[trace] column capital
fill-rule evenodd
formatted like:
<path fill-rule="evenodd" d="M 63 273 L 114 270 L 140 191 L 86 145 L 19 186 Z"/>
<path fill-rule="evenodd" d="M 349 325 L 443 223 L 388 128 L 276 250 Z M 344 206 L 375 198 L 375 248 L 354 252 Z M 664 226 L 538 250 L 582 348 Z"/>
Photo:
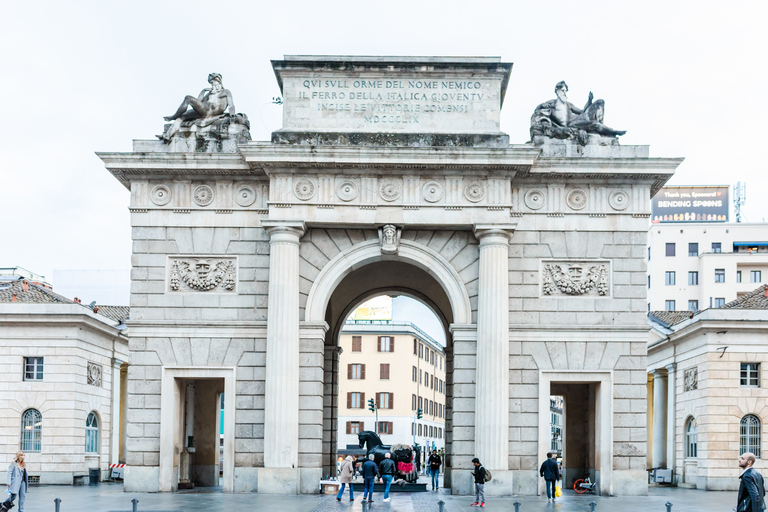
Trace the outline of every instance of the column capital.
<path fill-rule="evenodd" d="M 511 238 L 517 226 L 517 223 L 509 223 L 505 224 L 475 224 L 473 230 L 476 237 L 481 243 L 481 245 L 508 245 Z"/>
<path fill-rule="evenodd" d="M 676 363 L 670 363 L 665 366 L 666 370 L 667 370 L 668 374 L 674 373 L 676 370 Z"/>
<path fill-rule="evenodd" d="M 284 221 L 280 220 L 266 220 L 261 222 L 261 224 L 270 236 L 270 243 L 279 242 L 299 243 L 298 242 L 305 232 L 306 226 L 303 221 L 298 221 L 288 220 Z"/>
<path fill-rule="evenodd" d="M 663 369 L 659 368 L 656 368 L 658 369 L 655 369 L 650 372 L 654 377 L 654 379 L 666 379 L 667 377 L 667 373 L 661 370 Z"/>
<path fill-rule="evenodd" d="M 120 359 L 112 357 L 112 366 L 116 368 L 120 368 L 125 361 L 124 361 Z"/>

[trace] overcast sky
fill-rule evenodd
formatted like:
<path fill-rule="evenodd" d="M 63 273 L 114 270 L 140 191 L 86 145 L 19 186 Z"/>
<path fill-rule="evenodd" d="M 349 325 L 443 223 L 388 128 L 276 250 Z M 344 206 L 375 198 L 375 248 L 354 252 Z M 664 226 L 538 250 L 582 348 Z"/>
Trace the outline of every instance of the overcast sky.
<path fill-rule="evenodd" d="M 281 108 L 270 101 L 280 93 L 269 61 L 290 54 L 425 55 L 496 56 L 514 64 L 502 112 L 501 126 L 515 144 L 527 142 L 530 115 L 537 104 L 554 97 L 554 83 L 567 81 L 570 101 L 581 107 L 590 91 L 606 101 L 606 125 L 628 131 L 621 144 L 650 144 L 651 156 L 686 157 L 671 185 L 748 183 L 746 217 L 752 223 L 768 218 L 768 202 L 760 197 L 768 185 L 762 152 L 768 115 L 765 24 L 768 2 L 648 1 L 538 2 L 524 1 L 305 1 L 257 2 L 125 1 L 12 2 L 0 0 L 0 65 L 5 81 L 4 119 L 0 126 L 0 174 L 2 178 L 0 266 L 22 266 L 52 278 L 53 269 L 129 269 L 131 248 L 127 191 L 106 170 L 94 151 L 131 151 L 131 139 L 152 138 L 163 129 L 162 116 L 171 114 L 185 94 L 198 95 L 211 71 L 221 73 L 239 111 L 249 115 L 254 140 L 268 140 L 270 132 L 281 127 Z"/>

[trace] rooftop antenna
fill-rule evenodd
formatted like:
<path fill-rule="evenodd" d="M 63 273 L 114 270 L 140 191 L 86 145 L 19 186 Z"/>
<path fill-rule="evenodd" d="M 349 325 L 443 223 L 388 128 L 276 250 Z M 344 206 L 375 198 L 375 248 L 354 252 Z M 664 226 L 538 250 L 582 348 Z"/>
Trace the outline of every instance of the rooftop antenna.
<path fill-rule="evenodd" d="M 746 182 L 739 181 L 736 185 L 734 191 L 734 211 L 737 223 L 742 222 L 742 208 L 746 201 Z"/>

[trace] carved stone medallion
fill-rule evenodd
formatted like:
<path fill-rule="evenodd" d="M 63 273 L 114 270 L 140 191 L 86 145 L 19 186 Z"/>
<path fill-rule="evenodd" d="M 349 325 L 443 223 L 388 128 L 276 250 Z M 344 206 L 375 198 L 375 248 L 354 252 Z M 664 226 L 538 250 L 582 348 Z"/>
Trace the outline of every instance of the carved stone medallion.
<path fill-rule="evenodd" d="M 337 186 L 337 196 L 343 201 L 350 201 L 356 198 L 358 194 L 358 188 L 357 184 L 353 181 L 349 180 L 344 180 Z"/>
<path fill-rule="evenodd" d="M 397 199 L 401 196 L 401 186 L 399 182 L 391 179 L 382 180 L 379 188 L 379 192 L 382 198 L 386 201 L 393 201 Z"/>
<path fill-rule="evenodd" d="M 443 196 L 443 185 L 436 181 L 432 180 L 425 183 L 422 188 L 422 192 L 424 199 L 428 202 L 433 203 L 439 201 Z"/>
<path fill-rule="evenodd" d="M 256 199 L 256 193 L 253 187 L 247 186 L 240 186 L 237 190 L 235 196 L 235 200 L 238 205 L 245 207 L 252 205 Z"/>
<path fill-rule="evenodd" d="M 609 292 L 608 273 L 608 267 L 606 263 L 584 262 L 551 262 L 545 263 L 542 273 L 542 290 L 544 295 L 564 295 L 581 296 L 590 295 L 607 296 Z"/>
<path fill-rule="evenodd" d="M 150 197 L 153 203 L 159 206 L 166 205 L 171 199 L 171 194 L 170 190 L 167 186 L 163 185 L 158 185 L 153 188 L 151 192 Z"/>
<path fill-rule="evenodd" d="M 200 185 L 194 189 L 193 194 L 193 199 L 195 203 L 201 206 L 206 206 L 211 204 L 214 198 L 214 194 L 213 190 L 210 186 L 206 185 Z"/>
<path fill-rule="evenodd" d="M 381 248 L 381 252 L 385 254 L 397 254 L 401 236 L 401 230 L 394 225 L 388 224 L 379 229 L 379 236 Z"/>
<path fill-rule="evenodd" d="M 100 387 L 102 386 L 102 366 L 96 363 L 88 362 L 87 365 L 87 384 L 90 385 Z"/>
<path fill-rule="evenodd" d="M 609 203 L 612 208 L 619 211 L 624 210 L 629 206 L 629 197 L 627 193 L 621 190 L 617 190 L 610 194 L 609 199 Z"/>
<path fill-rule="evenodd" d="M 685 392 L 694 390 L 698 389 L 698 376 L 697 367 L 693 367 L 685 370 L 684 375 L 684 390 Z"/>
<path fill-rule="evenodd" d="M 532 210 L 536 210 L 541 209 L 545 205 L 546 201 L 546 196 L 544 192 L 540 189 L 531 189 L 525 194 L 524 199 L 526 206 Z"/>
<path fill-rule="evenodd" d="M 566 198 L 566 202 L 569 207 L 574 210 L 580 210 L 584 208 L 587 204 L 587 195 L 585 191 L 580 189 L 574 189 L 569 192 Z"/>
<path fill-rule="evenodd" d="M 484 184 L 480 181 L 473 181 L 468 183 L 464 189 L 464 195 L 467 200 L 474 203 L 481 201 L 485 197 L 486 191 Z"/>
<path fill-rule="evenodd" d="M 234 291 L 236 283 L 236 271 L 234 258 L 175 258 L 171 261 L 169 281 L 170 291 L 209 291 L 218 289 L 218 291 Z"/>
<path fill-rule="evenodd" d="M 315 192 L 315 186 L 310 180 L 306 179 L 300 179 L 296 184 L 294 188 L 295 195 L 300 199 L 305 201 L 310 199 L 314 196 Z"/>

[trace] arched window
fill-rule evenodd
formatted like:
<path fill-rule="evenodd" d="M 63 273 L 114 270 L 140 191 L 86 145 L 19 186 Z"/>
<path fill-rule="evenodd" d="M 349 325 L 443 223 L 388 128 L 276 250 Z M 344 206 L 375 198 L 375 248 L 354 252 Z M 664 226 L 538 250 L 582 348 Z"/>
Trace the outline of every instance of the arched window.
<path fill-rule="evenodd" d="M 761 436 L 760 432 L 761 424 L 759 419 L 754 415 L 750 414 L 742 417 L 740 424 L 740 455 L 746 452 L 750 452 L 759 458 L 760 456 L 760 446 Z"/>
<path fill-rule="evenodd" d="M 686 438 L 685 451 L 685 456 L 689 458 L 697 458 L 697 424 L 695 418 L 691 417 L 688 421 L 686 427 L 685 440 Z"/>
<path fill-rule="evenodd" d="M 90 412 L 86 420 L 85 439 L 85 449 L 86 453 L 99 453 L 99 445 L 98 441 L 99 435 L 99 423 L 98 418 L 95 412 Z"/>
<path fill-rule="evenodd" d="M 21 437 L 21 443 L 20 447 L 23 452 L 41 452 L 42 417 L 40 412 L 35 409 L 28 409 L 22 414 Z"/>

